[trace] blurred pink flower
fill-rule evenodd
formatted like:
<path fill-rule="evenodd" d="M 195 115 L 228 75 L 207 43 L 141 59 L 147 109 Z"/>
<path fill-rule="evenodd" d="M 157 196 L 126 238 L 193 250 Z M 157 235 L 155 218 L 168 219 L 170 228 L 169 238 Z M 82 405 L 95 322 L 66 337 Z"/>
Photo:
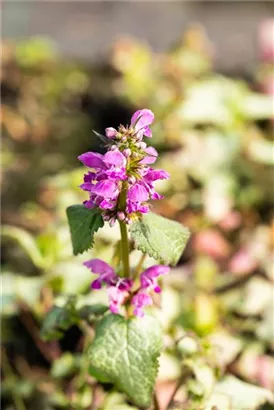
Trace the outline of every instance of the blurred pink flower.
<path fill-rule="evenodd" d="M 213 229 L 209 229 L 209 230 L 198 232 L 194 238 L 194 242 L 193 243 L 194 247 L 197 252 L 205 253 L 212 257 L 217 259 L 224 258 L 228 257 L 230 250 L 229 244 L 222 235 L 218 231 Z"/>
<path fill-rule="evenodd" d="M 259 31 L 259 47 L 260 55 L 263 60 L 267 62 L 274 62 L 274 19 L 268 19 L 264 21 L 260 24 Z"/>
<path fill-rule="evenodd" d="M 249 251 L 245 249 L 241 249 L 233 256 L 229 264 L 229 269 L 232 273 L 239 274 L 241 275 L 250 273 L 255 270 L 258 265 L 257 261 L 255 259 L 250 253 Z"/>

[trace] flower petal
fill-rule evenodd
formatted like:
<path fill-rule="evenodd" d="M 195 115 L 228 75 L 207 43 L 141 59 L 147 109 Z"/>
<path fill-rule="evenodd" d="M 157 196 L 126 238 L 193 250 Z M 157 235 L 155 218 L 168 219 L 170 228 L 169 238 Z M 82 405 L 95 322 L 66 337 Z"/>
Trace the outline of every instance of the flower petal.
<path fill-rule="evenodd" d="M 87 152 L 79 156 L 78 157 L 78 158 L 85 166 L 93 168 L 105 168 L 105 166 L 103 160 L 103 155 L 98 153 L 91 152 Z"/>
<path fill-rule="evenodd" d="M 134 184 L 128 191 L 128 199 L 132 202 L 144 202 L 148 200 L 149 198 L 149 194 L 147 190 L 141 185 L 139 184 Z"/>
<path fill-rule="evenodd" d="M 141 109 L 143 110 L 139 110 L 134 113 L 131 119 L 131 126 L 134 126 L 135 129 L 141 136 L 144 135 L 151 138 L 152 134 L 149 125 L 153 123 L 154 119 L 154 115 L 152 111 L 148 109 Z"/>
<path fill-rule="evenodd" d="M 155 169 L 151 169 L 145 176 L 145 180 L 148 182 L 152 182 L 157 180 L 161 180 L 170 178 L 170 176 L 166 171 L 159 169 L 160 170 Z"/>
<path fill-rule="evenodd" d="M 155 148 L 151 147 L 149 147 L 144 150 L 147 154 L 147 156 L 142 159 L 139 163 L 140 164 L 144 165 L 149 164 L 153 164 L 156 160 L 158 156 L 158 153 Z"/>
<path fill-rule="evenodd" d="M 85 266 L 90 269 L 93 273 L 98 274 L 111 273 L 115 274 L 115 272 L 113 268 L 108 264 L 102 260 L 100 259 L 93 259 L 83 263 L 84 265 Z"/>
<path fill-rule="evenodd" d="M 119 191 L 118 187 L 116 182 L 109 180 L 103 180 L 94 185 L 93 185 L 90 191 L 91 192 L 103 197 L 110 198 L 114 198 L 118 195 Z"/>
<path fill-rule="evenodd" d="M 143 277 L 151 278 L 155 278 L 161 275 L 169 273 L 170 269 L 168 266 L 164 265 L 155 265 L 146 269 L 141 275 Z"/>
<path fill-rule="evenodd" d="M 143 308 L 149 305 L 152 305 L 152 298 L 148 295 L 145 293 L 139 292 L 134 296 L 132 300 L 132 304 L 135 308 L 133 314 L 139 317 L 143 317 L 144 315 Z"/>
<path fill-rule="evenodd" d="M 104 162 L 109 165 L 113 165 L 117 167 L 121 167 L 126 165 L 126 159 L 124 155 L 118 150 L 113 150 L 115 151 L 110 151 L 105 154 L 103 158 Z"/>
<path fill-rule="evenodd" d="M 97 279 L 93 281 L 91 285 L 91 287 L 92 289 L 96 289 L 97 290 L 102 288 L 102 281 L 99 279 Z"/>
<path fill-rule="evenodd" d="M 134 124 L 137 120 L 139 118 L 138 122 L 136 123 L 135 128 L 137 130 L 139 130 L 144 127 L 152 124 L 154 120 L 154 115 L 152 111 L 148 109 L 141 109 L 143 110 L 139 110 L 134 113 L 131 119 L 131 125 L 135 125 Z"/>

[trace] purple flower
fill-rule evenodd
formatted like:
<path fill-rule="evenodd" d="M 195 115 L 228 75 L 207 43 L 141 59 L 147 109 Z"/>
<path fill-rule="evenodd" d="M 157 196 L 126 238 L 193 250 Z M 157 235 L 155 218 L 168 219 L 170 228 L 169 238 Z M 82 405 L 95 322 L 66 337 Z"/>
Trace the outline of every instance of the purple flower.
<path fill-rule="evenodd" d="M 92 289 L 99 289 L 102 287 L 102 283 L 104 283 L 109 286 L 113 284 L 115 281 L 117 277 L 114 270 L 110 265 L 103 261 L 99 259 L 93 259 L 88 261 L 84 262 L 84 265 L 94 273 L 99 274 L 99 278 L 93 281 L 91 285 Z"/>
<path fill-rule="evenodd" d="M 158 286 L 157 282 L 157 278 L 161 275 L 169 273 L 170 269 L 168 266 L 162 265 L 155 265 L 151 267 L 150 267 L 143 272 L 140 277 L 141 284 L 141 288 L 144 289 L 153 289 L 155 293 L 160 293 L 162 289 Z"/>
<path fill-rule="evenodd" d="M 152 298 L 148 295 L 145 293 L 139 292 L 134 296 L 132 300 L 132 304 L 135 308 L 133 312 L 135 316 L 142 317 L 144 316 L 144 312 L 143 311 L 144 307 L 149 306 L 147 305 L 152 305 Z"/>
<path fill-rule="evenodd" d="M 149 198 L 149 194 L 145 187 L 140 184 L 136 183 L 130 189 L 129 187 L 127 198 L 128 196 L 128 200 L 132 202 L 139 202 L 139 203 L 147 201 Z"/>
<path fill-rule="evenodd" d="M 145 176 L 144 175 L 144 180 L 149 183 L 153 182 L 157 180 L 160 180 L 167 179 L 171 176 L 165 171 L 160 169 L 159 170 L 150 168 L 149 169 Z"/>
<path fill-rule="evenodd" d="M 143 110 L 139 110 L 134 113 L 131 119 L 131 126 L 134 127 L 135 131 L 136 131 L 137 135 L 140 139 L 144 136 L 148 137 L 152 137 L 152 134 L 151 130 L 149 126 L 153 123 L 154 119 L 154 115 L 152 111 L 148 109 L 141 109 Z"/>
<path fill-rule="evenodd" d="M 104 198 L 115 198 L 118 196 L 119 192 L 119 187 L 117 183 L 117 182 L 110 180 L 105 180 L 99 181 L 97 184 L 93 185 L 91 184 L 89 191 Z"/>
<path fill-rule="evenodd" d="M 101 289 L 103 284 L 105 284 L 107 288 L 107 292 L 109 299 L 109 307 L 111 312 L 118 315 L 120 306 L 122 305 L 129 293 L 131 289 L 133 284 L 132 280 L 127 278 L 123 278 L 117 275 L 114 270 L 110 265 L 103 261 L 99 259 L 93 259 L 83 263 L 88 268 L 94 273 L 99 274 L 99 278 L 93 281 L 91 285 L 91 289 Z"/>
<path fill-rule="evenodd" d="M 117 134 L 117 130 L 116 129 L 112 127 L 109 127 L 105 129 L 105 134 L 107 138 L 113 139 L 115 138 Z"/>
<path fill-rule="evenodd" d="M 110 306 L 109 304 L 110 311 L 114 314 L 119 314 L 119 309 L 120 307 L 123 303 L 125 299 L 126 295 L 124 291 L 115 286 L 112 286 L 107 289 L 107 290 Z"/>
<path fill-rule="evenodd" d="M 103 155 L 98 153 L 91 152 L 87 152 L 79 156 L 78 158 L 85 166 L 96 169 L 104 169 L 105 167 L 103 160 Z"/>
<path fill-rule="evenodd" d="M 144 150 L 145 151 L 147 155 L 138 163 L 144 165 L 150 164 L 153 164 L 156 160 L 158 156 L 158 153 L 155 148 L 151 147 L 149 147 Z"/>
<path fill-rule="evenodd" d="M 109 305 L 110 311 L 114 314 L 118 314 L 121 307 L 124 303 L 129 298 L 132 291 L 133 283 L 131 279 L 118 276 L 110 265 L 99 259 L 91 259 L 83 264 L 94 273 L 99 275 L 99 278 L 93 281 L 91 287 L 93 289 L 101 289 L 103 284 L 107 287 L 107 292 L 109 299 Z M 155 265 L 145 270 L 140 277 L 141 286 L 133 296 L 131 303 L 134 307 L 134 315 L 140 317 L 144 316 L 143 308 L 152 304 L 152 299 L 147 293 L 151 288 L 157 293 L 161 292 L 161 290 L 157 283 L 157 279 L 160 275 L 169 273 L 169 267 L 162 265 Z"/>
<path fill-rule="evenodd" d="M 118 131 L 112 127 L 106 128 L 106 136 L 112 140 L 113 145 L 109 145 L 108 150 L 104 155 L 98 153 L 88 152 L 83 154 L 78 157 L 81 162 L 92 170 L 85 174 L 83 184 L 79 187 L 89 193 L 89 199 L 84 202 L 84 206 L 88 208 L 100 208 L 103 219 L 113 226 L 117 219 L 125 223 L 130 224 L 136 216 L 149 212 L 149 204 L 146 202 L 150 199 L 158 200 L 163 197 L 155 191 L 154 183 L 158 180 L 170 177 L 164 170 L 153 170 L 149 165 L 155 162 L 158 156 L 157 151 L 152 147 L 147 147 L 146 143 L 142 141 L 143 136 L 151 137 L 151 131 L 149 127 L 152 123 L 154 119 L 154 115 L 149 109 L 142 109 L 133 114 L 130 127 L 120 126 Z M 122 210 L 119 201 L 120 193 L 126 190 L 127 195 L 124 208 Z"/>

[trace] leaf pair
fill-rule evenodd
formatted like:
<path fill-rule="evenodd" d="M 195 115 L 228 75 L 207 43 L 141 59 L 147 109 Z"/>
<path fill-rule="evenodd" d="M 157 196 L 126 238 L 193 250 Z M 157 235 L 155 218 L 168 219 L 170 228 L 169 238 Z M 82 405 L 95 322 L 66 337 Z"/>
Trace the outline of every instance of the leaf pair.
<path fill-rule="evenodd" d="M 130 230 L 132 239 L 136 248 L 160 262 L 169 265 L 176 265 L 186 245 L 190 235 L 189 230 L 179 223 L 160 216 L 153 213 L 149 213 L 133 224 Z M 94 242 L 94 234 L 105 224 L 99 211 L 96 209 L 88 209 L 81 205 L 75 205 L 67 208 L 67 215 L 69 223 L 74 254 L 82 253 L 92 247 Z"/>

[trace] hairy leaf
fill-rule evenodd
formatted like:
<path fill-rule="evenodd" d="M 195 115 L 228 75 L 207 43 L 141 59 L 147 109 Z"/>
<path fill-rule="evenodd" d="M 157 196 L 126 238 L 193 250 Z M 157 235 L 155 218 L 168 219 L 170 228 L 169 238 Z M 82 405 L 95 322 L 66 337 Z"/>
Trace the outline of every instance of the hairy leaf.
<path fill-rule="evenodd" d="M 170 265 L 176 265 L 185 247 L 190 236 L 190 233 L 188 229 L 179 223 L 160 216 L 153 213 L 148 213 L 150 214 L 144 215 L 142 219 L 134 223 L 131 227 L 131 237 L 135 244 L 136 248 L 152 257 L 162 263 Z"/>
<path fill-rule="evenodd" d="M 96 329 L 95 339 L 88 352 L 92 374 L 99 376 L 100 380 L 108 381 L 116 385 L 117 388 L 126 393 L 134 404 L 141 407 L 147 407 L 151 404 L 151 400 L 155 381 L 158 369 L 158 356 L 159 358 L 162 342 L 161 329 L 159 323 L 155 318 L 148 316 L 141 318 L 134 318 L 126 319 L 118 315 L 114 315 L 110 314 L 102 319 Z"/>
<path fill-rule="evenodd" d="M 100 213 L 97 209 L 88 209 L 81 205 L 74 205 L 67 208 L 67 216 L 69 224 L 70 230 L 73 249 L 73 253 L 76 255 L 85 251 L 93 247 L 94 240 L 94 236 L 95 232 L 97 232 L 99 228 L 103 227 L 104 222 Z"/>

